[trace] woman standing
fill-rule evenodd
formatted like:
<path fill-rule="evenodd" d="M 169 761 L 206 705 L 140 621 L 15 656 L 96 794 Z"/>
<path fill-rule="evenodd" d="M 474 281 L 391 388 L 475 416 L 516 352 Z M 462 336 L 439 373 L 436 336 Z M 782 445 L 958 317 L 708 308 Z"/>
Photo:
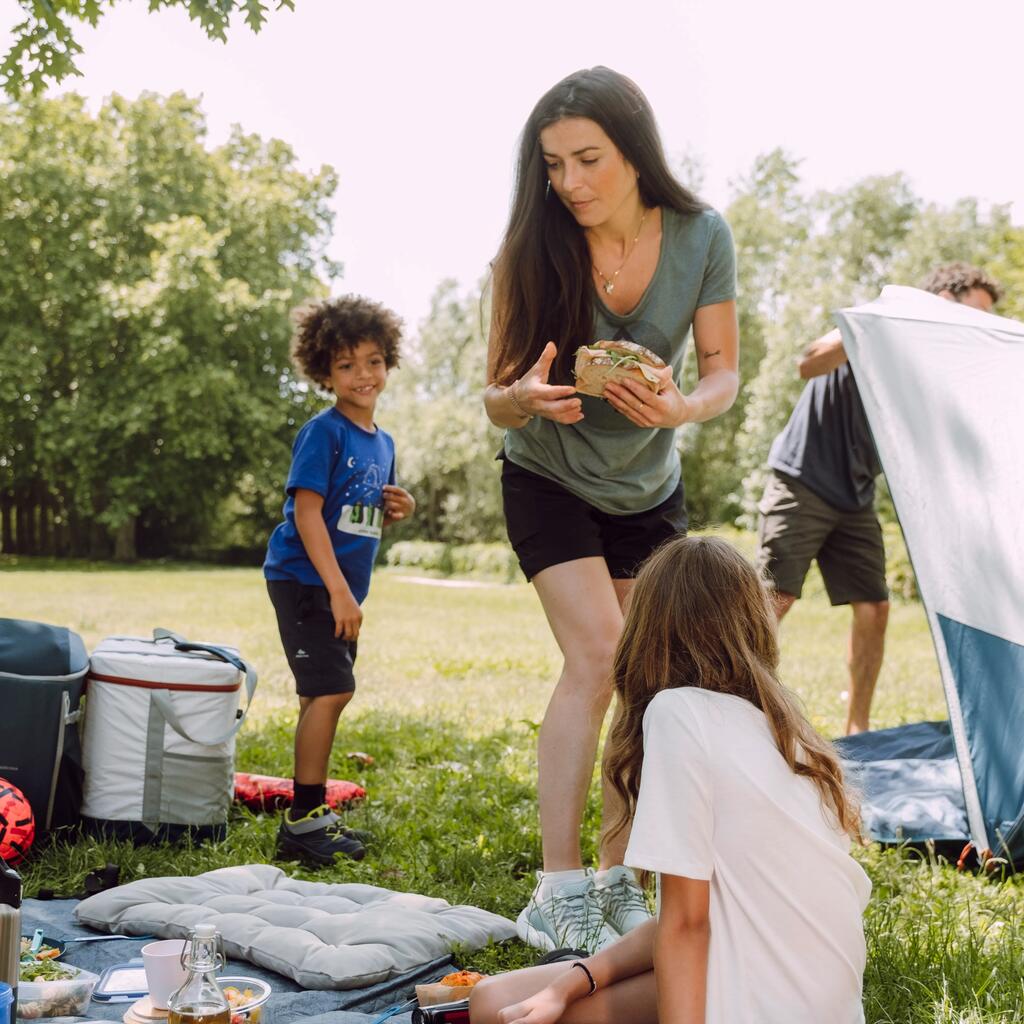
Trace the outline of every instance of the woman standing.
<path fill-rule="evenodd" d="M 633 82 L 610 69 L 600 67 L 571 74 L 542 97 L 528 119 L 522 136 L 511 216 L 494 268 L 494 295 L 485 404 L 491 421 L 506 429 L 502 483 L 508 534 L 526 576 L 533 582 L 565 661 L 539 733 L 538 782 L 544 866 L 532 897 L 518 920 L 521 937 L 536 945 L 599 948 L 648 918 L 642 893 L 622 859 L 627 835 L 603 838 L 598 873 L 583 868 L 579 832 L 602 723 L 610 701 L 612 656 L 623 624 L 623 606 L 639 566 L 656 547 L 687 528 L 675 429 L 687 422 L 702 422 L 729 409 L 739 388 L 734 252 L 725 220 L 678 183 L 668 168 L 650 105 Z M 650 349 L 666 363 L 658 393 L 631 382 L 608 385 L 605 401 L 575 393 L 570 370 L 577 347 L 602 339 L 632 341 Z M 678 388 L 686 340 L 692 326 L 700 383 L 686 396 Z M 617 817 L 617 798 L 605 787 L 604 820 Z"/>

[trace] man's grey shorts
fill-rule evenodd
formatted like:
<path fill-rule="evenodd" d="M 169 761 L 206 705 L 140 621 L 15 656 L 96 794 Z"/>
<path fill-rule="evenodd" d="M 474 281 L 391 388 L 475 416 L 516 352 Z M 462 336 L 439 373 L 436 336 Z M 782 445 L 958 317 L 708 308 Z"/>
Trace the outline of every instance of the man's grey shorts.
<path fill-rule="evenodd" d="M 812 560 L 816 559 L 832 606 L 856 602 L 881 602 L 889 598 L 885 575 L 885 554 L 880 523 L 871 507 L 855 512 L 844 512 L 833 507 L 795 479 L 772 471 L 759 507 L 758 564 L 772 581 L 777 591 L 800 597 L 804 580 Z"/>

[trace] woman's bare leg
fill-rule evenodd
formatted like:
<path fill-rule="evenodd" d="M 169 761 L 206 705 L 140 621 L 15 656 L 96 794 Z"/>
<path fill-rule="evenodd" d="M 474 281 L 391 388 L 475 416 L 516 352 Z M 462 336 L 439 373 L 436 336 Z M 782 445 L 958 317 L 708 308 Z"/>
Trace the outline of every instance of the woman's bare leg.
<path fill-rule="evenodd" d="M 601 784 L 602 788 L 602 833 L 599 851 L 599 870 L 606 870 L 613 866 L 622 864 L 630 833 L 629 825 L 610 837 L 607 831 L 610 825 L 618 820 L 622 806 L 621 798 L 607 780 L 603 767 L 604 759 L 602 758 Z M 613 585 L 618 603 L 624 616 L 627 602 L 635 581 L 634 579 L 614 579 Z M 618 704 L 613 713 L 613 726 L 618 713 Z"/>
<path fill-rule="evenodd" d="M 562 1024 L 657 1024 L 657 997 L 653 971 L 647 971 L 598 990 L 592 995 L 573 1003 L 562 1019 Z M 571 966 L 565 963 L 528 968 L 481 981 L 473 990 L 471 1000 L 471 1024 L 496 1024 L 498 1011 L 538 992 Z"/>
<path fill-rule="evenodd" d="M 533 581 L 556 640 L 564 656 L 564 667 L 548 705 L 540 731 L 538 747 L 538 786 L 544 869 L 549 872 L 581 868 L 580 831 L 585 804 L 593 773 L 600 730 L 610 701 L 612 660 L 622 627 L 622 611 L 604 558 L 590 557 L 552 566 L 537 574 Z"/>

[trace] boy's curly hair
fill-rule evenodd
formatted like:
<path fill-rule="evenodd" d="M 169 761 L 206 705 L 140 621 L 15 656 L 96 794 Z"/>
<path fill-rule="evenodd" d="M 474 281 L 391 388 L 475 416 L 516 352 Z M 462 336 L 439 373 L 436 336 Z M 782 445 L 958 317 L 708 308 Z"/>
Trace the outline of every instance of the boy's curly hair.
<path fill-rule="evenodd" d="M 920 285 L 922 289 L 937 295 L 943 291 L 949 291 L 958 302 L 965 295 L 976 287 L 985 290 L 992 299 L 993 303 L 997 303 L 1001 296 L 1000 287 L 989 275 L 979 268 L 965 262 L 958 261 L 942 265 L 933 269 Z"/>
<path fill-rule="evenodd" d="M 398 367 L 402 321 L 396 314 L 382 305 L 361 296 L 351 295 L 304 304 L 292 311 L 292 318 L 295 328 L 291 343 L 291 359 L 298 372 L 314 383 L 323 386 L 330 380 L 331 364 L 340 351 L 352 350 L 362 341 L 375 341 L 380 348 L 388 370 Z"/>

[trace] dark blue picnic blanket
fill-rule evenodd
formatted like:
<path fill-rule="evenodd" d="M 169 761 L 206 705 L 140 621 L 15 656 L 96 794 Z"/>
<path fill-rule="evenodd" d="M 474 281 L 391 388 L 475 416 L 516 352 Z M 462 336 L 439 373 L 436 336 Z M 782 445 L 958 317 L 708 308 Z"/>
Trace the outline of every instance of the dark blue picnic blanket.
<path fill-rule="evenodd" d="M 449 957 L 425 965 L 420 969 L 363 989 L 340 991 L 304 991 L 292 980 L 246 962 L 229 960 L 223 974 L 257 977 L 271 985 L 274 993 L 264 1008 L 263 1024 L 285 1024 L 300 1020 L 307 1024 L 371 1024 L 384 1009 L 412 998 L 415 985 L 438 980 L 454 968 Z M 26 899 L 22 907 L 22 932 L 28 934 L 41 927 L 48 938 L 63 939 L 101 934 L 79 926 L 74 917 L 77 900 L 46 900 Z M 148 940 L 139 938 L 123 939 L 105 938 L 101 941 L 70 944 L 62 961 L 98 974 L 106 968 L 141 956 L 141 948 Z M 106 1003 L 92 1000 L 87 1018 L 49 1018 L 53 1021 L 121 1021 L 130 1002 Z M 390 1019 L 395 1024 L 410 1024 L 412 1014 L 404 1013 Z"/>

